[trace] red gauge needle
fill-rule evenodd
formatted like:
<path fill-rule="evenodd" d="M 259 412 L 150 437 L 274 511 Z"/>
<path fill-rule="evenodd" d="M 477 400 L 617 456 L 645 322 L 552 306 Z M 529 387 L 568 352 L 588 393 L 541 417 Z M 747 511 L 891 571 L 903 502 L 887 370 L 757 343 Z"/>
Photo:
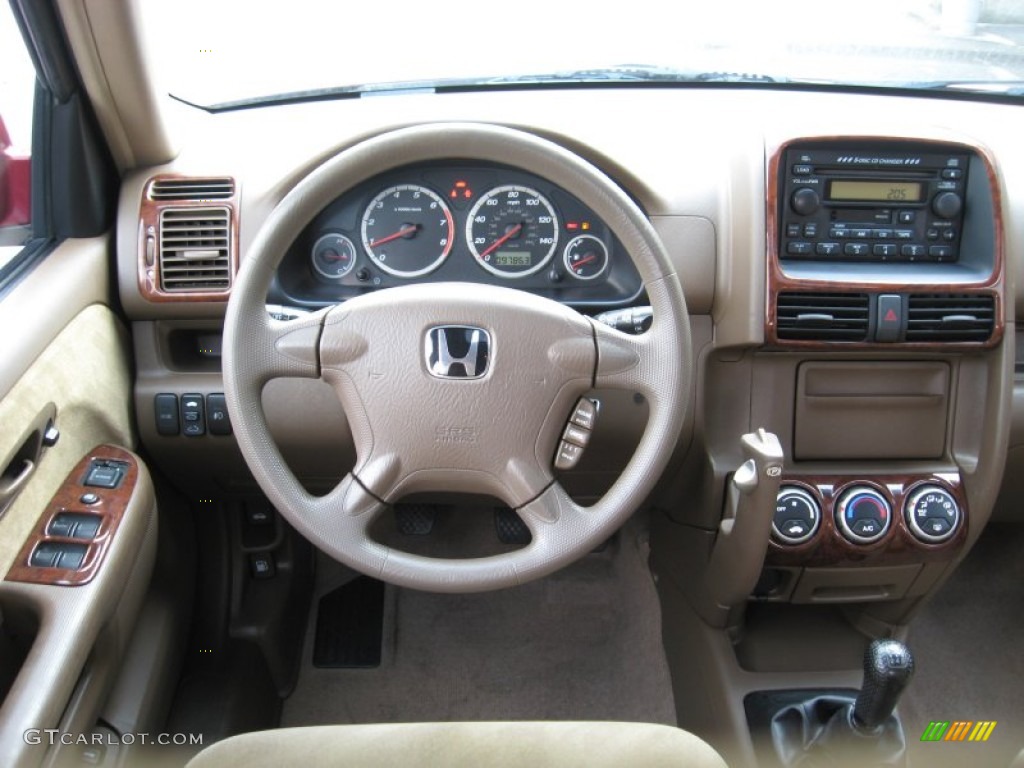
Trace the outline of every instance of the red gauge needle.
<path fill-rule="evenodd" d="M 572 265 L 573 270 L 576 271 L 580 267 L 588 263 L 593 261 L 597 258 L 596 254 L 591 253 L 587 255 Z"/>
<path fill-rule="evenodd" d="M 330 251 L 324 254 L 324 259 L 330 262 L 337 261 L 343 261 L 349 259 L 348 255 Z"/>
<path fill-rule="evenodd" d="M 374 240 L 369 243 L 369 247 L 374 247 L 415 233 L 418 229 L 419 225 L 414 224 L 404 226 L 396 232 L 387 236 Z"/>
<path fill-rule="evenodd" d="M 512 227 L 501 237 L 493 243 L 480 254 L 481 259 L 485 258 L 503 244 L 520 232 L 524 225 L 520 223 Z"/>

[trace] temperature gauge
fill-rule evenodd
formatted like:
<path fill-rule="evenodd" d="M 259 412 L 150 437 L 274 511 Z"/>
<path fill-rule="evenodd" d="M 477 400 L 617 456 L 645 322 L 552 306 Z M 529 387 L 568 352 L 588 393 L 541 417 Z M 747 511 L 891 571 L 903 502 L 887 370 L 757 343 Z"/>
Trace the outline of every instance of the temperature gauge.
<path fill-rule="evenodd" d="M 569 273 L 581 280 L 593 280 L 604 274 L 608 266 L 609 260 L 607 248 L 601 240 L 592 235 L 580 235 L 571 240 L 565 248 L 563 258 L 564 264 Z"/>
<path fill-rule="evenodd" d="M 332 280 L 343 278 L 351 272 L 355 265 L 357 257 L 356 247 L 351 239 L 344 235 L 332 233 L 320 237 L 313 246 L 311 258 L 313 268 L 319 275 Z"/>

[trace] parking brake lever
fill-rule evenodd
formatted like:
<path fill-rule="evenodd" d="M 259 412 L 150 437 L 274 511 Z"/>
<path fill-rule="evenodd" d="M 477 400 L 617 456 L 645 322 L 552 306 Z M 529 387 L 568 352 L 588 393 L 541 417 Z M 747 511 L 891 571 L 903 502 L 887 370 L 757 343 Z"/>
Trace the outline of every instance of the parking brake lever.
<path fill-rule="evenodd" d="M 717 605 L 727 609 L 743 603 L 753 590 L 760 576 L 767 548 L 783 467 L 783 450 L 778 437 L 762 428 L 740 438 L 745 461 L 734 473 L 729 484 L 725 512 L 712 550 L 707 575 L 707 582 Z"/>

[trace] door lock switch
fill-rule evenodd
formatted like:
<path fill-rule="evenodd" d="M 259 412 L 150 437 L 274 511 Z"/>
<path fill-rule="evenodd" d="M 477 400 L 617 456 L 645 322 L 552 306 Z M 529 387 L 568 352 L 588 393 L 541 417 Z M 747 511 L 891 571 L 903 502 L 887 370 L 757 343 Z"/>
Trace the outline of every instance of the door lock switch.
<path fill-rule="evenodd" d="M 127 465 L 123 462 L 104 460 L 94 460 L 90 465 L 82 485 L 111 489 L 118 488 L 127 470 Z"/>

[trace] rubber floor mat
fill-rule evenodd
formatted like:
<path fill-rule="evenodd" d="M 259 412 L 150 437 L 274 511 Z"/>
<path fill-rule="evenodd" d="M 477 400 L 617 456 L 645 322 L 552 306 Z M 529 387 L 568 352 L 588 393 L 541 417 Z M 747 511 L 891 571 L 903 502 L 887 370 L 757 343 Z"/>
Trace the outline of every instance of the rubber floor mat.
<path fill-rule="evenodd" d="M 313 661 L 315 667 L 326 668 L 372 668 L 380 666 L 383 629 L 385 586 L 383 582 L 365 576 L 361 576 L 323 596 L 319 602 L 314 644 Z"/>

